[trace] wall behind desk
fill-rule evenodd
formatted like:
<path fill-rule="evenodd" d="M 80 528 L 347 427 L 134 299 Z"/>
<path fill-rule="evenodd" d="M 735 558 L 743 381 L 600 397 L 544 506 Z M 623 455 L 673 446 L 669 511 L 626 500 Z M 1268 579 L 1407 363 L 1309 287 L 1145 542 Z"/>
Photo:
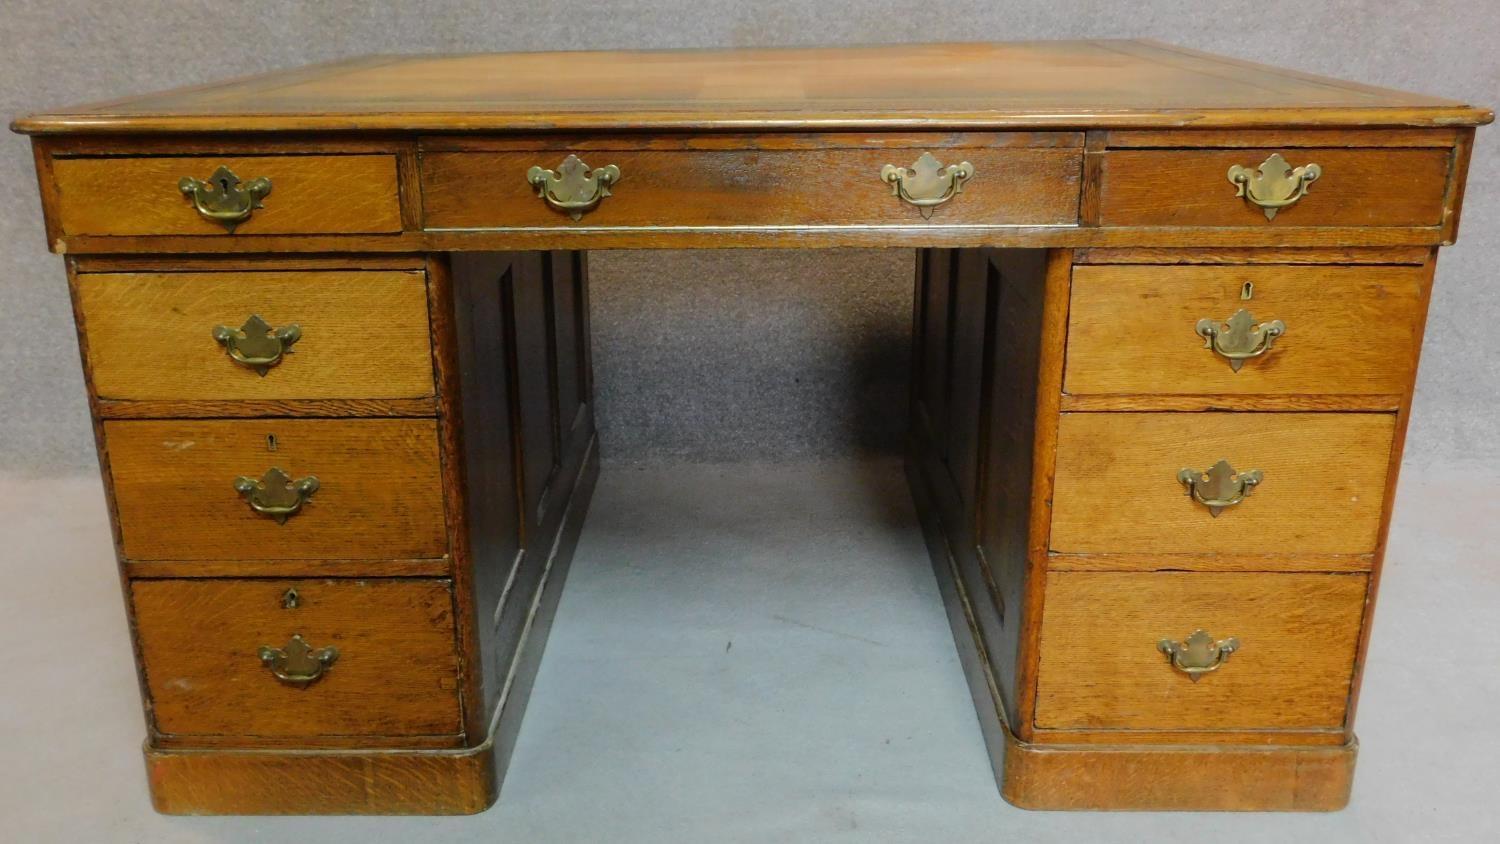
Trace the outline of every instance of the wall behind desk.
<path fill-rule="evenodd" d="M 660 0 L 527 2 L 484 0 L 375 4 L 362 0 L 212 0 L 0 0 L 0 115 L 4 116 L 372 52 L 480 51 L 708 46 L 755 46 L 1044 38 L 1145 37 L 1329 75 L 1500 106 L 1500 51 L 1493 49 L 1500 11 L 1496 0 L 1224 0 L 1138 0 L 1134 2 L 967 0 L 813 2 L 809 0 Z M 593 258 L 596 369 L 606 455 L 623 460 L 773 458 L 891 450 L 899 443 L 912 258 L 907 250 L 817 253 L 600 253 Z M 91 472 L 94 457 L 61 261 L 46 252 L 28 142 L 7 134 L 0 149 L 0 467 L 22 472 Z M 1500 460 L 1500 341 L 1500 127 L 1479 131 L 1461 240 L 1441 260 L 1411 436 L 1409 460 Z"/>

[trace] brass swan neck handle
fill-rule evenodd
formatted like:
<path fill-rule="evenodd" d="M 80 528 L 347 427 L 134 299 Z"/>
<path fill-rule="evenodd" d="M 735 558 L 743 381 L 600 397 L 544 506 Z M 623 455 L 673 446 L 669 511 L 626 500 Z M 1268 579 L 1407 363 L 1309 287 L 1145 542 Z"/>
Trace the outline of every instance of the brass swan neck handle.
<path fill-rule="evenodd" d="M 1219 460 L 1207 471 L 1191 468 L 1182 468 L 1176 477 L 1194 500 L 1208 508 L 1210 515 L 1216 517 L 1226 508 L 1239 504 L 1250 494 L 1251 490 L 1263 481 L 1263 473 L 1258 469 L 1238 471 L 1226 460 Z"/>
<path fill-rule="evenodd" d="M 236 228 L 251 217 L 255 210 L 263 207 L 261 200 L 271 193 L 272 185 L 269 178 L 261 177 L 244 181 L 227 166 L 219 166 L 206 181 L 191 177 L 183 177 L 178 184 L 179 191 L 191 200 L 199 215 L 205 219 L 223 226 L 232 235 Z"/>
<path fill-rule="evenodd" d="M 259 648 L 257 654 L 263 665 L 267 667 L 278 680 L 289 685 L 306 686 L 320 679 L 339 657 L 339 651 L 333 646 L 313 649 L 300 634 L 294 634 L 283 649 L 264 645 Z"/>
<path fill-rule="evenodd" d="M 1172 667 L 1186 675 L 1195 684 L 1206 674 L 1217 671 L 1240 646 L 1239 641 L 1234 637 L 1217 640 L 1203 629 L 1197 629 L 1182 642 L 1164 638 L 1158 642 L 1157 649 L 1167 657 Z"/>
<path fill-rule="evenodd" d="M 243 497 L 254 512 L 272 519 L 281 525 L 301 510 L 303 506 L 320 487 L 320 481 L 313 475 L 295 480 L 279 467 L 272 467 L 259 479 L 247 476 L 237 477 L 233 483 L 234 489 Z"/>
<path fill-rule="evenodd" d="M 1272 349 L 1275 340 L 1285 334 L 1288 326 L 1279 319 L 1257 324 L 1249 309 L 1240 308 L 1226 322 L 1208 318 L 1198 320 L 1195 326 L 1195 333 L 1204 339 L 1204 348 L 1209 349 L 1227 361 L 1233 371 L 1239 372 L 1245 361 L 1261 356 Z"/>
<path fill-rule="evenodd" d="M 884 165 L 880 172 L 881 179 L 891 186 L 893 195 L 905 202 L 917 207 L 924 218 L 930 218 L 935 207 L 948 201 L 962 191 L 963 186 L 974 174 L 974 166 L 967 161 L 944 166 L 930 152 L 924 152 L 909 168 L 888 164 Z"/>
<path fill-rule="evenodd" d="M 612 163 L 593 170 L 575 155 L 569 154 L 556 171 L 533 165 L 526 173 L 527 182 L 537 189 L 538 195 L 552 207 L 566 213 L 575 221 L 579 221 L 584 213 L 596 207 L 604 197 L 612 196 L 610 187 L 619 181 L 622 175 L 620 168 Z"/>
<path fill-rule="evenodd" d="M 228 356 L 237 363 L 253 370 L 263 377 L 291 351 L 290 347 L 303 337 L 300 325 L 292 324 L 278 328 L 272 326 L 258 315 L 252 314 L 238 329 L 225 325 L 215 326 L 212 331 L 213 338 L 224 347 Z"/>
<path fill-rule="evenodd" d="M 1293 168 L 1279 153 L 1274 153 L 1258 166 L 1253 168 L 1234 164 L 1228 169 L 1227 179 L 1238 188 L 1236 195 L 1262 210 L 1268 221 L 1273 220 L 1279 211 L 1296 203 L 1306 195 L 1311 184 L 1323 175 L 1319 164 L 1311 163 Z"/>

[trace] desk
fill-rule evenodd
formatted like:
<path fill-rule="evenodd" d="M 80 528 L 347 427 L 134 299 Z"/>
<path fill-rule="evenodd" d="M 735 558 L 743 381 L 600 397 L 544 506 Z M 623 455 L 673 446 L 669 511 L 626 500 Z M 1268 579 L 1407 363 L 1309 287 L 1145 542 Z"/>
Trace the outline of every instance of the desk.
<path fill-rule="evenodd" d="M 1018 806 L 1061 809 L 1337 809 L 1348 800 L 1356 748 L 1352 725 L 1437 250 L 1455 239 L 1473 130 L 1493 115 L 1470 105 L 1320 78 L 1142 41 L 773 50 L 372 57 L 27 117 L 13 125 L 33 138 L 49 243 L 66 261 L 147 718 L 146 759 L 156 808 L 169 813 L 457 813 L 481 811 L 495 799 L 597 474 L 586 249 L 900 246 L 917 248 L 910 408 L 909 479 L 1003 795 Z"/>

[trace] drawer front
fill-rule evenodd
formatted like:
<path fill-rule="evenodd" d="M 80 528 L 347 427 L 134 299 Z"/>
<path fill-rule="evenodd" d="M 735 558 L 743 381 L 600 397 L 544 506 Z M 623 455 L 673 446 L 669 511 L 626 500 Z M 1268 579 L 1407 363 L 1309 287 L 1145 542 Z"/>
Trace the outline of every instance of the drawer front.
<path fill-rule="evenodd" d="M 1396 417 L 1390 413 L 1068 413 L 1061 415 L 1056 455 L 1051 544 L 1053 551 L 1081 553 L 1158 553 L 1287 555 L 1306 554 L 1368 554 L 1376 548 Z M 1195 499 L 1178 475 L 1184 468 L 1206 473 L 1223 459 L 1237 472 L 1260 471 L 1260 479 L 1237 504 L 1224 506 L 1216 518 L 1209 506 Z M 1197 490 L 1205 501 L 1228 501 L 1227 493 L 1202 483 Z"/>
<path fill-rule="evenodd" d="M 422 163 L 424 212 L 427 228 L 521 228 L 565 226 L 608 227 L 866 225 L 914 226 L 927 224 L 918 208 L 899 199 L 880 175 L 885 164 L 911 168 L 925 150 L 918 148 L 877 149 L 590 150 L 577 153 L 592 168 L 614 164 L 621 175 L 595 207 L 583 213 L 579 222 L 548 205 L 526 178 L 533 165 L 558 172 L 566 151 L 436 152 L 424 154 Z M 1074 148 L 974 148 L 932 149 L 944 166 L 968 160 L 974 173 L 948 201 L 931 208 L 931 224 L 1075 225 L 1082 154 Z"/>
<path fill-rule="evenodd" d="M 58 158 L 52 163 L 57 192 L 57 217 L 63 234 L 109 236 L 187 235 L 226 236 L 226 225 L 205 218 L 178 185 L 185 177 L 208 181 L 220 167 L 227 167 L 243 181 L 241 187 L 258 178 L 269 179 L 270 188 L 245 220 L 236 224 L 233 235 L 386 233 L 402 231 L 395 156 L 379 155 L 348 155 L 220 157 Z"/>
<path fill-rule="evenodd" d="M 328 420 L 247 419 L 243 420 L 108 421 L 103 425 L 124 556 L 133 560 L 253 560 L 334 559 L 373 560 L 439 558 L 447 552 L 436 422 L 428 419 Z M 315 491 L 287 485 L 310 477 L 317 479 Z M 281 480 L 270 474 L 273 469 L 286 473 Z"/>
<path fill-rule="evenodd" d="M 273 740 L 358 735 L 384 736 L 453 735 L 461 731 L 452 595 L 447 580 L 208 580 L 135 580 L 130 587 L 141 654 L 156 730 L 170 735 L 235 736 Z"/>
<path fill-rule="evenodd" d="M 1339 729 L 1344 725 L 1366 594 L 1367 577 L 1361 574 L 1173 573 L 1049 573 L 1041 631 L 1035 723 L 1038 727 L 1061 729 L 1236 730 L 1249 729 Z M 1162 639 L 1181 647 L 1197 629 L 1205 631 L 1207 646 L 1173 656 L 1161 648 Z M 1233 638 L 1238 647 L 1226 655 L 1214 646 Z M 1212 668 L 1194 681 L 1185 669 Z"/>
<path fill-rule="evenodd" d="M 1286 394 L 1403 395 L 1411 381 L 1418 344 L 1426 268 L 1403 266 L 1078 266 L 1073 271 L 1064 390 L 1070 394 L 1170 394 L 1227 395 Z"/>
<path fill-rule="evenodd" d="M 1144 150 L 1114 150 L 1104 153 L 1101 173 L 1100 225 L 1113 226 L 1297 227 L 1302 226 L 1435 226 L 1440 225 L 1452 153 L 1446 149 L 1310 149 Z M 1316 164 L 1322 172 L 1299 199 L 1267 218 L 1264 208 L 1236 195 L 1238 188 L 1228 179 L 1231 166 L 1257 170 L 1275 153 L 1292 168 Z M 1272 202 L 1281 194 L 1269 187 L 1259 195 Z"/>
<path fill-rule="evenodd" d="M 425 279 L 422 272 L 384 271 L 300 272 L 81 274 L 76 283 L 94 389 L 100 398 L 124 400 L 218 400 L 339 399 L 429 397 L 434 393 Z M 271 328 L 245 324 L 255 316 Z"/>

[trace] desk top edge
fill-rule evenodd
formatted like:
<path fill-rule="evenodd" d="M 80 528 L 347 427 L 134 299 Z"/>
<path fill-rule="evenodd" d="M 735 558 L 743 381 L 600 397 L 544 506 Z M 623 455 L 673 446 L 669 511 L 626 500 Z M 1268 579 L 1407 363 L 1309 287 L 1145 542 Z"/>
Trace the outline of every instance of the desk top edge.
<path fill-rule="evenodd" d="M 1137 128 L 1400 127 L 1475 126 L 1493 121 L 1492 111 L 1463 102 L 1362 85 L 1149 41 L 1097 40 L 887 45 L 866 47 L 391 55 L 366 56 L 29 115 L 12 122 L 12 130 L 26 134 L 269 132 L 401 132 L 963 130 Z"/>

